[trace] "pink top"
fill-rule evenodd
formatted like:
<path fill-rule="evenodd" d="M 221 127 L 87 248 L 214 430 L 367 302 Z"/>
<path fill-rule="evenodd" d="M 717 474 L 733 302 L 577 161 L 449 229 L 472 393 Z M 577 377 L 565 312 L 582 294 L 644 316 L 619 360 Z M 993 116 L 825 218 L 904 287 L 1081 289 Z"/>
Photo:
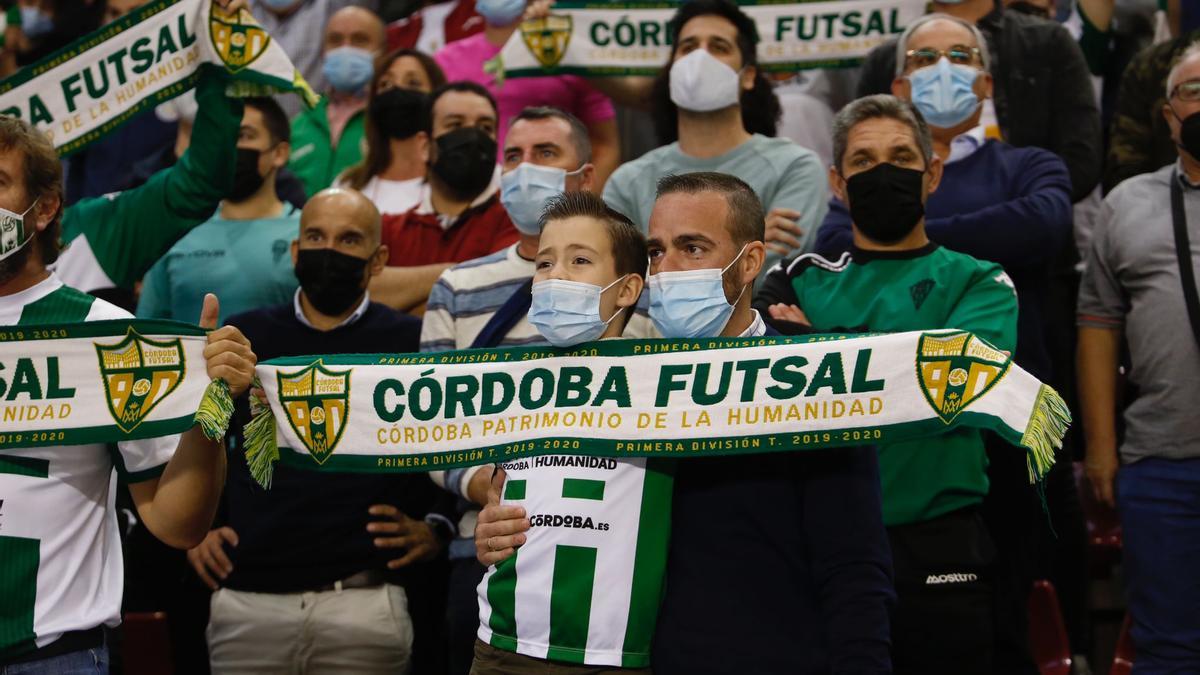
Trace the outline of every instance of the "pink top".
<path fill-rule="evenodd" d="M 585 79 L 570 75 L 507 79 L 501 87 L 496 87 L 494 75 L 484 72 L 483 64 L 497 55 L 501 48 L 488 42 L 484 33 L 478 34 L 449 43 L 435 54 L 434 58 L 444 71 L 448 82 L 467 80 L 484 85 L 497 100 L 499 116 L 498 141 L 499 153 L 502 158 L 509 120 L 526 107 L 545 105 L 556 107 L 573 114 L 588 126 L 615 118 L 615 112 L 611 100 L 591 86 Z"/>

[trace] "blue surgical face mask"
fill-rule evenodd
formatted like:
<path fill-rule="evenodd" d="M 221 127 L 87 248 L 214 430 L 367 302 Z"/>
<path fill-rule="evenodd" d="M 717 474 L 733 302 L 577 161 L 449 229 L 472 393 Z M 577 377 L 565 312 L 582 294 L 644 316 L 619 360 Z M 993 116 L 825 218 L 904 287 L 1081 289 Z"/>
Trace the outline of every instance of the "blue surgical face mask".
<path fill-rule="evenodd" d="M 650 304 L 649 315 L 657 330 L 666 338 L 691 338 L 714 337 L 720 334 L 728 322 L 736 304 L 745 292 L 745 286 L 734 303 L 730 304 L 726 297 L 723 282 L 723 275 L 741 257 L 745 250 L 745 245 L 738 255 L 723 269 L 712 268 L 708 269 L 657 273 L 648 278 Z"/>
<path fill-rule="evenodd" d="M 539 222 L 542 211 L 549 200 L 565 191 L 565 181 L 567 176 L 579 174 L 582 168 L 569 173 L 560 168 L 543 166 L 527 163 L 522 163 L 515 169 L 501 176 L 501 201 L 517 230 L 523 234 L 533 236 L 540 234 Z"/>
<path fill-rule="evenodd" d="M 362 91 L 373 76 L 373 55 L 367 50 L 355 47 L 346 46 L 331 50 L 324 55 L 323 74 L 331 86 L 340 93 L 351 94 Z"/>
<path fill-rule="evenodd" d="M 608 326 L 621 312 L 623 308 L 619 308 L 606 320 L 600 316 L 600 296 L 614 285 L 624 279 L 626 275 L 603 288 L 593 284 L 558 279 L 546 280 L 533 284 L 531 305 L 528 315 L 528 320 L 548 342 L 557 347 L 568 347 L 598 339 L 605 331 Z"/>
<path fill-rule="evenodd" d="M 950 63 L 944 55 L 936 64 L 916 70 L 908 76 L 911 86 L 912 102 L 931 126 L 946 129 L 957 126 L 969 118 L 978 108 L 981 102 L 972 87 L 980 71 L 970 66 Z"/>
<path fill-rule="evenodd" d="M 52 18 L 40 8 L 35 6 L 22 6 L 20 9 L 22 23 L 21 28 L 22 32 L 30 39 L 36 39 L 51 32 L 55 26 Z"/>
<path fill-rule="evenodd" d="M 507 26 L 513 24 L 523 16 L 526 4 L 526 0 L 476 0 L 475 7 L 477 13 L 484 18 L 489 25 L 498 26 Z"/>

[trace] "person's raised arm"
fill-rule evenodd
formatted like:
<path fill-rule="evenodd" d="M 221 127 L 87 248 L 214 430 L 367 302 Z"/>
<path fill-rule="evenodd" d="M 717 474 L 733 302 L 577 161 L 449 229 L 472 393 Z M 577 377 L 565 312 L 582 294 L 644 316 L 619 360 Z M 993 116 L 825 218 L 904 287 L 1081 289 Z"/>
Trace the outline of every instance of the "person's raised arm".
<path fill-rule="evenodd" d="M 595 175 L 594 182 L 596 191 L 600 192 L 608 178 L 620 163 L 620 146 L 616 119 L 609 119 L 588 124 L 588 133 L 592 148 L 592 162 L 595 168 Z"/>
<path fill-rule="evenodd" d="M 63 217 L 63 242 L 70 244 L 84 237 L 95 262 L 114 287 L 131 288 L 174 243 L 191 229 L 210 218 L 232 186 L 236 157 L 236 146 L 243 110 L 241 100 L 225 96 L 225 75 L 217 66 L 203 64 L 196 89 L 198 108 L 190 147 L 175 165 L 157 172 L 144 185 L 113 195 L 81 200 L 65 210 Z M 57 270 L 65 283 L 78 287 L 75 276 L 86 273 L 67 248 Z M 84 291 L 99 287 L 93 282 L 80 289 Z"/>
<path fill-rule="evenodd" d="M 208 440 L 197 424 L 181 435 L 178 446 L 161 475 L 156 478 L 129 484 L 130 492 L 140 517 L 149 531 L 166 544 L 186 550 L 203 542 L 212 525 L 225 479 L 226 458 L 224 442 Z M 208 343 L 203 352 L 208 376 L 212 379 L 223 379 L 235 398 L 247 390 L 253 377 L 256 360 L 248 341 L 236 327 L 226 326 L 208 333 Z M 205 298 L 200 320 L 202 328 L 216 328 L 219 307 L 216 296 L 209 294 Z"/>

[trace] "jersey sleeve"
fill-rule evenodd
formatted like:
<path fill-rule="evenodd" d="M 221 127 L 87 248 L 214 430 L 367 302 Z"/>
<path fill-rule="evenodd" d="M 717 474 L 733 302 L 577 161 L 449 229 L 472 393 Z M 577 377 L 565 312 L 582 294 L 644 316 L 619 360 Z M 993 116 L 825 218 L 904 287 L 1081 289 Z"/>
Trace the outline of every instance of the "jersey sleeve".
<path fill-rule="evenodd" d="M 84 236 L 98 265 L 117 287 L 129 288 L 184 234 L 210 217 L 232 185 L 236 153 L 235 148 L 243 110 L 241 100 L 225 96 L 223 78 L 215 68 L 204 65 L 196 91 L 198 111 L 189 148 L 175 165 L 156 173 L 144 185 L 115 195 L 81 200 L 66 210 L 63 217 L 63 241 L 69 243 Z M 66 260 L 59 267 L 69 276 Z"/>
<path fill-rule="evenodd" d="M 168 436 L 132 441 L 118 442 L 114 447 L 110 445 L 110 450 L 115 467 L 121 480 L 126 483 L 136 483 L 157 478 L 164 470 L 179 444 L 180 434 Z"/>
<path fill-rule="evenodd" d="M 997 348 L 1012 353 L 1016 347 L 1018 306 L 1015 288 L 1012 281 L 998 264 L 980 264 L 969 285 L 947 319 L 946 328 L 971 331 Z"/>

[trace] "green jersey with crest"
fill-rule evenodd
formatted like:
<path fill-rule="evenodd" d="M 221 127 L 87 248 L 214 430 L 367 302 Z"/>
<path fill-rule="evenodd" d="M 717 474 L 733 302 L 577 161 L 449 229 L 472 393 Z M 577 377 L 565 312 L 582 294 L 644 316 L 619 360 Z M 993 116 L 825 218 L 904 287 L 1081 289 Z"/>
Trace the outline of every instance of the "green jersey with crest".
<path fill-rule="evenodd" d="M 832 261 L 815 254 L 802 255 L 772 268 L 755 302 L 760 311 L 775 303 L 797 304 L 817 332 L 869 331 L 896 332 L 955 328 L 974 332 L 995 347 L 1010 353 L 1016 348 L 1017 304 L 1014 285 L 1001 267 L 931 243 L 917 250 L 881 252 L 853 248 Z M 981 502 L 988 489 L 983 438 L 978 430 L 960 429 L 926 439 L 880 445 L 879 452 L 884 522 L 888 526 L 920 522 Z"/>

